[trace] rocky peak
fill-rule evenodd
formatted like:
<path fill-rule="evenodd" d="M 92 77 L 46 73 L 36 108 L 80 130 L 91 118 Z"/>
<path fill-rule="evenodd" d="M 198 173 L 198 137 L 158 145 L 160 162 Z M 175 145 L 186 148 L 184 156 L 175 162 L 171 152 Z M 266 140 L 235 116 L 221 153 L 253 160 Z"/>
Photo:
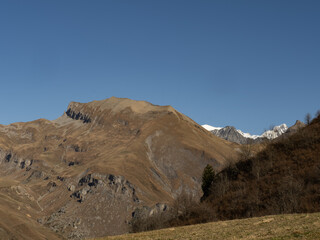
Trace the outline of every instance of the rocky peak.
<path fill-rule="evenodd" d="M 270 139 L 274 139 L 278 137 L 284 133 L 288 130 L 288 128 L 286 124 L 282 124 L 278 126 L 276 126 L 271 130 L 266 131 L 260 136 L 263 137 Z"/>
<path fill-rule="evenodd" d="M 289 128 L 288 127 L 287 133 L 294 133 L 298 131 L 300 129 L 306 126 L 305 123 L 301 122 L 302 121 L 297 120 L 294 125 Z"/>
<path fill-rule="evenodd" d="M 217 136 L 229 141 L 234 142 L 241 144 L 245 144 L 248 142 L 247 138 L 246 138 L 241 134 L 239 132 L 235 127 L 231 126 L 227 126 L 223 128 L 217 128 L 210 131 Z"/>
<path fill-rule="evenodd" d="M 297 120 L 293 126 L 290 128 L 295 127 L 299 127 L 300 128 L 305 126 L 307 125 L 299 120 Z"/>

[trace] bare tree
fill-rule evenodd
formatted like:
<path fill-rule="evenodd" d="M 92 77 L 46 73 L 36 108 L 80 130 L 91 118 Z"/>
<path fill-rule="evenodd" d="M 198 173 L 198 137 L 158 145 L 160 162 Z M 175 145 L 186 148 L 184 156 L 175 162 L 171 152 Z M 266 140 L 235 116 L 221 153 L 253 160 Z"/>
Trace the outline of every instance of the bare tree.
<path fill-rule="evenodd" d="M 239 160 L 246 160 L 253 156 L 252 145 L 250 144 L 243 144 L 245 145 L 241 145 L 239 155 Z"/>
<path fill-rule="evenodd" d="M 308 126 L 310 124 L 311 120 L 311 114 L 309 113 L 307 113 L 305 117 L 305 122 Z"/>

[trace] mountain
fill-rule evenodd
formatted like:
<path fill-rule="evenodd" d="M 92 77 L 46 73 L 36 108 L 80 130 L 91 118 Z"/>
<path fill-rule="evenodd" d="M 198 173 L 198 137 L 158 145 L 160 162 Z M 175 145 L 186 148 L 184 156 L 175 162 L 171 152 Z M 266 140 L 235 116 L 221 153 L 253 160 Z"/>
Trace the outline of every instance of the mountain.
<path fill-rule="evenodd" d="M 201 176 L 203 168 L 210 163 L 216 171 L 221 171 L 236 154 L 235 144 L 216 137 L 189 118 L 170 106 L 159 106 L 143 101 L 112 97 L 105 100 L 86 103 L 71 102 L 62 116 L 53 121 L 41 119 L 30 122 L 0 125 L 0 229 L 0 239 L 57 239 L 61 238 L 78 239 L 125 233 L 129 231 L 131 218 L 141 209 L 147 209 L 151 215 L 153 211 L 164 211 L 182 191 L 196 197 L 201 197 Z"/>
<path fill-rule="evenodd" d="M 242 144 L 248 144 L 250 140 L 251 142 L 255 140 L 256 138 L 251 136 L 251 135 L 244 133 L 241 131 L 232 126 L 227 126 L 223 128 L 218 128 L 212 127 L 208 125 L 203 125 L 204 128 L 208 130 L 215 135 L 226 140 L 237 143 Z"/>
<path fill-rule="evenodd" d="M 281 125 L 273 127 L 273 129 L 272 130 L 268 130 L 264 132 L 261 136 L 262 138 L 264 137 L 268 139 L 274 139 L 285 133 L 288 129 L 287 125 L 285 124 L 281 124 Z"/>
<path fill-rule="evenodd" d="M 215 127 L 205 124 L 206 125 L 202 125 L 202 127 L 219 137 L 229 141 L 241 144 L 245 144 L 256 143 L 261 142 L 266 139 L 274 139 L 278 137 L 286 132 L 288 128 L 286 124 L 282 124 L 278 126 L 276 126 L 271 130 L 265 131 L 263 134 L 259 135 L 252 135 L 249 133 L 245 133 L 240 130 L 239 130 L 232 126 L 220 127 Z"/>

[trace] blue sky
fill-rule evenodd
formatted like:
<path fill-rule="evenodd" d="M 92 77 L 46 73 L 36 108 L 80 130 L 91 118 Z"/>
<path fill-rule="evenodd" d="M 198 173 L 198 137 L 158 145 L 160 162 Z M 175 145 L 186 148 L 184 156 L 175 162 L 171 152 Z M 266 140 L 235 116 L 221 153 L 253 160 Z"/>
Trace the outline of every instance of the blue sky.
<path fill-rule="evenodd" d="M 303 120 L 306 113 L 314 114 L 320 107 L 319 95 L 320 85 L 320 1 L 248 0 L 191 1 L 187 0 L 105 0 L 101 1 L 63 0 L 46 1 L 2 0 L 0 4 L 0 79 L 1 83 L 0 106 L 0 124 L 7 124 L 19 121 L 28 121 L 40 118 L 55 119 L 62 115 L 70 101 L 85 102 L 104 99 L 113 96 L 144 100 L 161 105 L 171 105 L 200 124 L 208 124 L 216 126 L 232 125 L 247 132 L 258 134 L 271 125 L 286 123 L 291 126 L 298 119 Z"/>

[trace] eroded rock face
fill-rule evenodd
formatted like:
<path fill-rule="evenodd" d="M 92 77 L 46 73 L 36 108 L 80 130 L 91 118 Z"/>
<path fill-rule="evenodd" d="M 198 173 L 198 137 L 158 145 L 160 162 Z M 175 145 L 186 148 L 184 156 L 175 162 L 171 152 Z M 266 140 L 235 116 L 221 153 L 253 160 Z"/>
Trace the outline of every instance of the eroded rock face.
<path fill-rule="evenodd" d="M 79 179 L 76 186 L 74 185 L 69 186 L 68 190 L 72 192 L 70 196 L 72 200 L 67 202 L 62 208 L 52 214 L 43 222 L 53 230 L 62 234 L 69 239 L 78 239 L 101 236 L 121 234 L 127 232 L 129 228 L 128 223 L 130 220 L 134 209 L 138 206 L 139 200 L 135 193 L 136 191 L 134 186 L 122 176 L 117 176 L 110 174 L 105 174 L 91 173 Z"/>
<path fill-rule="evenodd" d="M 0 165 L 4 164 L 5 167 L 1 170 L 8 171 L 13 171 L 16 169 L 25 169 L 28 171 L 29 171 L 34 161 L 33 159 L 25 159 L 16 155 L 16 154 L 10 151 L 5 151 L 1 149 L 0 150 Z"/>
<path fill-rule="evenodd" d="M 79 180 L 77 190 L 72 192 L 71 197 L 76 198 L 78 202 L 83 202 L 87 194 L 95 193 L 97 189 L 106 189 L 113 194 L 121 194 L 127 196 L 128 198 L 132 197 L 133 202 L 140 202 L 135 193 L 136 191 L 132 184 L 128 181 L 122 176 L 115 176 L 111 174 L 104 175 L 95 173 L 93 174 L 89 174 Z M 74 190 L 76 189 L 74 186 Z M 71 192 L 71 186 L 70 189 Z"/>
<path fill-rule="evenodd" d="M 15 189 L 19 196 L 27 196 L 34 204 L 38 204 L 40 209 L 34 210 L 39 212 L 42 217 L 37 217 L 37 222 L 42 225 L 49 227 L 52 231 L 69 239 L 81 239 L 89 237 L 93 237 L 120 234 L 130 231 L 128 223 L 132 216 L 132 212 L 136 209 L 139 204 L 139 200 L 136 194 L 136 187 L 132 184 L 124 177 L 111 174 L 105 174 L 93 173 L 87 174 L 80 178 L 73 177 L 69 178 L 51 174 L 45 170 L 40 170 L 39 166 L 33 165 L 34 160 L 25 159 L 18 157 L 15 153 L 5 151 L 0 148 L 0 162 L 1 170 L 5 170 L 6 174 L 12 174 L 18 177 L 22 175 L 25 180 L 21 183 L 26 186 L 32 184 L 46 182 L 42 189 L 38 189 L 41 195 L 31 191 L 26 191 L 25 187 L 17 186 L 10 189 Z M 52 212 L 45 213 L 45 207 L 51 205 L 56 205 L 57 210 Z M 64 198 L 68 196 L 67 201 L 60 202 L 59 198 Z M 69 183 L 66 189 L 68 193 L 63 189 L 66 183 Z M 87 169 L 84 173 L 88 172 Z M 45 216 L 49 213 L 48 217 Z"/>
<path fill-rule="evenodd" d="M 11 187 L 20 197 L 29 199 L 37 208 L 32 210 L 37 213 L 36 220 L 40 225 L 48 227 L 54 232 L 68 239 L 81 239 L 91 237 L 95 237 L 120 234 L 128 232 L 130 227 L 129 223 L 132 217 L 132 213 L 139 205 L 140 201 L 136 194 L 136 187 L 124 177 L 112 174 L 91 173 L 87 170 L 83 172 L 82 177 L 63 177 L 59 175 L 53 175 L 45 170 L 40 170 L 39 166 L 32 165 L 33 161 L 28 160 L 24 160 L 13 153 L 0 150 L 0 163 L 1 169 L 8 169 L 6 174 L 13 174 L 18 177 L 22 175 L 24 180 L 21 185 Z M 36 183 L 39 193 L 29 190 L 25 190 Z M 51 211 L 46 211 L 47 208 L 53 207 Z M 43 182 L 43 188 L 38 186 Z M 23 163 L 26 167 L 21 167 L 21 163 Z"/>
<path fill-rule="evenodd" d="M 70 108 L 66 111 L 66 115 L 71 118 L 75 120 L 82 120 L 84 124 L 85 123 L 89 123 L 91 122 L 91 118 L 87 115 L 84 114 L 80 112 L 76 112 L 74 111 Z"/>

